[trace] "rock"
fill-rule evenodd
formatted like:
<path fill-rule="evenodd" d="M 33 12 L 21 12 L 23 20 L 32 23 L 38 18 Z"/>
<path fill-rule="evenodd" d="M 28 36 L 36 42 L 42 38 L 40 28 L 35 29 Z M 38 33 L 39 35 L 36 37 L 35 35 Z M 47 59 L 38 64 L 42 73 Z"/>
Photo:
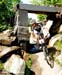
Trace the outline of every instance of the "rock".
<path fill-rule="evenodd" d="M 10 37 L 6 34 L 0 33 L 0 44 L 7 45 L 11 45 L 11 44 L 14 40 L 15 42 L 16 36 L 10 36 Z"/>
<path fill-rule="evenodd" d="M 62 67 L 62 50 L 60 54 L 61 55 L 58 55 L 55 59 L 57 64 L 61 67 Z"/>
<path fill-rule="evenodd" d="M 31 57 L 32 62 L 31 69 L 34 73 L 35 71 L 35 75 L 41 75 L 42 71 L 42 66 L 41 68 L 39 61 L 38 63 L 39 56 L 37 54 L 36 56 L 37 52 L 36 54 L 32 54 Z"/>
<path fill-rule="evenodd" d="M 20 49 L 20 47 L 18 46 L 13 46 L 9 47 L 5 46 L 0 46 L 0 57 L 4 56 L 5 55 L 10 52 L 15 51 Z"/>
<path fill-rule="evenodd" d="M 0 46 L 0 53 L 5 49 L 8 47 L 6 46 Z"/>
<path fill-rule="evenodd" d="M 59 29 L 59 33 L 61 33 L 62 31 L 62 23 Z"/>
<path fill-rule="evenodd" d="M 48 47 L 53 47 L 56 41 L 60 39 L 62 39 L 62 34 L 58 34 L 54 36 L 50 39 Z"/>
<path fill-rule="evenodd" d="M 6 34 L 8 36 L 11 34 L 12 30 L 8 29 L 4 31 L 3 30 L 3 34 Z"/>
<path fill-rule="evenodd" d="M 33 72 L 34 70 L 35 74 L 36 75 L 62 75 L 62 67 L 58 66 L 54 61 L 54 67 L 52 68 L 50 67 L 44 58 L 44 56 L 43 52 L 38 52 L 40 53 L 33 54 L 32 57 L 32 64 L 31 68 Z M 34 55 L 34 56 L 33 57 L 33 55 Z"/>
<path fill-rule="evenodd" d="M 7 72 L 12 73 L 16 75 L 24 75 L 25 69 L 25 62 L 22 58 L 21 59 L 19 55 L 17 55 L 14 54 L 7 60 L 8 61 L 4 63 L 4 68 Z"/>

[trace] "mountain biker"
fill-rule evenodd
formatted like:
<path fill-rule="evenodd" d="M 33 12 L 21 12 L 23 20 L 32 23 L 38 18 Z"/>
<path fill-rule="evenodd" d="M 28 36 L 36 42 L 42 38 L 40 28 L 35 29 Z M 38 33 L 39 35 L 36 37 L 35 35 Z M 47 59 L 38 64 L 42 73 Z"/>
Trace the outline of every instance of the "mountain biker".
<path fill-rule="evenodd" d="M 29 50 L 32 52 L 41 51 L 41 46 L 40 45 L 44 43 L 44 39 L 42 30 L 41 27 L 42 29 L 42 24 L 38 23 L 37 24 L 35 20 L 34 23 L 33 22 L 31 31 L 30 40 L 30 44 L 34 46 Z M 40 35 L 41 35 L 41 36 L 40 37 Z"/>

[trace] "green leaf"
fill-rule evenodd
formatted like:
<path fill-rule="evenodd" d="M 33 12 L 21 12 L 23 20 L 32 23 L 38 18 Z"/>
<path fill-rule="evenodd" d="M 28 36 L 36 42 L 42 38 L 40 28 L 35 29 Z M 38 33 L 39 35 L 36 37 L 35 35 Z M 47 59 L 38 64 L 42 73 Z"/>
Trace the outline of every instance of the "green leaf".
<path fill-rule="evenodd" d="M 8 10 L 13 11 L 13 8 L 21 1 L 19 0 L 5 0 L 5 2 L 4 2 L 6 5 Z"/>
<path fill-rule="evenodd" d="M 22 0 L 0 0 L 0 32 L 9 28 L 11 28 L 11 24 L 10 26 L 11 22 L 10 18 L 11 20 L 13 16 L 15 16 L 16 9 L 16 5 Z M 14 7 L 15 7 L 15 8 L 14 9 Z"/>

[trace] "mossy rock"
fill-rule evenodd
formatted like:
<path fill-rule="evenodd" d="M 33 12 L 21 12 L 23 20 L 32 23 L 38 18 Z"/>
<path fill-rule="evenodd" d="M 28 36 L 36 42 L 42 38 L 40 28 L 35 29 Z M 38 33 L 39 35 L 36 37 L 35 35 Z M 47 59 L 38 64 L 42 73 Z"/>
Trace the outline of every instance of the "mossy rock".
<path fill-rule="evenodd" d="M 0 71 L 2 71 L 4 67 L 3 68 L 3 64 L 0 60 Z"/>
<path fill-rule="evenodd" d="M 54 47 L 58 50 L 62 50 L 62 34 L 58 34 L 54 36 L 50 39 L 49 43 L 49 47 Z"/>
<path fill-rule="evenodd" d="M 54 46 L 57 50 L 62 50 L 62 39 L 58 39 L 55 43 Z"/>

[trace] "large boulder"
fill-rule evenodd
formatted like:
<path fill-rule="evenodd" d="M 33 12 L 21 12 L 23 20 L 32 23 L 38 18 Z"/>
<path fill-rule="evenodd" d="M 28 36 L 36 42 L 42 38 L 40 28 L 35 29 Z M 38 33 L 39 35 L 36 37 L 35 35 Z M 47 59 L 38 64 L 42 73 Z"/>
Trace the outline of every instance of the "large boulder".
<path fill-rule="evenodd" d="M 62 34 L 58 34 L 54 36 L 50 39 L 48 47 L 54 47 L 56 42 L 59 40 L 60 42 L 62 39 Z"/>
<path fill-rule="evenodd" d="M 6 72 L 12 73 L 16 75 L 24 75 L 25 69 L 25 61 L 21 58 L 19 57 L 21 56 L 17 55 L 13 54 L 4 64 L 4 68 Z"/>
<path fill-rule="evenodd" d="M 14 40 L 15 42 L 16 36 L 11 36 L 12 31 L 10 30 L 5 30 L 7 31 L 2 31 L 4 32 L 0 33 L 0 44 L 7 45 L 11 45 L 11 44 Z"/>
<path fill-rule="evenodd" d="M 11 45 L 11 44 L 14 40 L 15 42 L 16 36 L 8 36 L 7 34 L 1 33 L 0 34 L 0 44 L 7 45 Z"/>
<path fill-rule="evenodd" d="M 58 32 L 61 33 L 62 33 L 62 23 L 61 25 Z"/>
<path fill-rule="evenodd" d="M 13 51 L 20 50 L 20 47 L 18 46 L 13 46 L 9 47 L 5 46 L 0 46 L 0 58 L 7 54 L 8 53 L 12 52 Z"/>

